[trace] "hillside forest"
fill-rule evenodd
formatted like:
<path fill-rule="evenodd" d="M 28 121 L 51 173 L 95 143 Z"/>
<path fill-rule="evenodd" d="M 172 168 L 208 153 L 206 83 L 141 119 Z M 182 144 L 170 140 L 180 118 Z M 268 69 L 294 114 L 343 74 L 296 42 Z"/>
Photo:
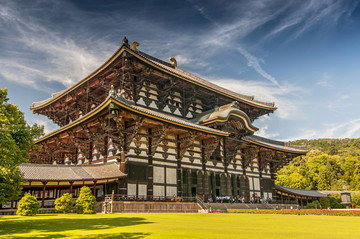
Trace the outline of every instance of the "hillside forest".
<path fill-rule="evenodd" d="M 290 143 L 294 145 L 306 145 L 308 150 L 310 150 L 306 155 L 295 158 L 287 165 L 280 169 L 277 173 L 275 183 L 283 186 L 301 189 L 324 190 L 329 190 L 338 191 L 343 190 L 360 191 L 360 138 L 356 139 L 346 139 L 328 139 L 306 140 L 299 140 Z"/>

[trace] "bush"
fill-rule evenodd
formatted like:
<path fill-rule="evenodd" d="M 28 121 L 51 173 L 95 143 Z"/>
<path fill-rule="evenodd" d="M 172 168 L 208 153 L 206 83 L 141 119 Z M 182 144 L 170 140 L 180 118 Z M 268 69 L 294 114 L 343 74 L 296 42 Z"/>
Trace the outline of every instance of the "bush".
<path fill-rule="evenodd" d="M 18 207 L 16 214 L 18 215 L 27 216 L 32 216 L 37 214 L 39 207 L 40 209 L 40 204 L 34 196 L 33 196 L 29 193 L 25 193 L 24 198 L 23 196 L 19 202 Z"/>
<path fill-rule="evenodd" d="M 320 202 L 317 200 L 314 201 L 310 203 L 307 203 L 306 208 L 309 209 L 320 209 Z"/>
<path fill-rule="evenodd" d="M 323 210 L 324 209 L 328 209 L 326 208 L 330 207 L 330 202 L 329 198 L 325 197 L 321 198 L 320 199 L 320 204 Z"/>
<path fill-rule="evenodd" d="M 56 199 L 55 202 L 55 209 L 58 211 L 62 211 L 60 212 L 66 213 L 71 210 L 74 209 L 74 205 L 73 198 L 72 194 L 68 193 L 66 193 L 61 196 L 61 197 Z"/>
<path fill-rule="evenodd" d="M 333 208 L 344 208 L 344 205 L 340 202 L 342 202 L 341 197 L 342 196 L 338 193 L 334 194 L 332 194 L 329 199 L 330 201 L 330 207 Z"/>
<path fill-rule="evenodd" d="M 96 199 L 92 192 L 90 188 L 86 186 L 83 186 L 80 190 L 80 194 L 76 202 L 77 212 L 77 213 L 82 214 L 94 214 L 95 212 Z"/>

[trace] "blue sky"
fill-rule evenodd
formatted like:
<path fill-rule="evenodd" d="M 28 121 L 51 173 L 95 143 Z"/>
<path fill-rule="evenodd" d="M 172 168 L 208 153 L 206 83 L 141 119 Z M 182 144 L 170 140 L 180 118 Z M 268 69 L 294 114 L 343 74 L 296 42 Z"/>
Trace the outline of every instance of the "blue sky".
<path fill-rule="evenodd" d="M 73 1 L 14 1 L 0 0 L 0 87 L 8 88 L 10 100 L 24 112 L 27 122 L 44 124 L 47 132 L 57 129 L 46 117 L 34 115 L 29 109 L 31 103 L 49 98 L 51 93 L 60 91 L 81 80 L 107 60 L 120 45 L 125 33 L 130 41 L 140 42 L 139 49 L 166 61 L 171 55 L 177 59 L 179 67 L 222 86 L 243 94 L 254 95 L 256 99 L 275 103 L 278 108 L 276 112 L 255 121 L 255 125 L 260 128 L 258 135 L 280 140 L 360 137 L 360 1 L 317 0 L 219 1 L 87 1 L 83 0 Z"/>

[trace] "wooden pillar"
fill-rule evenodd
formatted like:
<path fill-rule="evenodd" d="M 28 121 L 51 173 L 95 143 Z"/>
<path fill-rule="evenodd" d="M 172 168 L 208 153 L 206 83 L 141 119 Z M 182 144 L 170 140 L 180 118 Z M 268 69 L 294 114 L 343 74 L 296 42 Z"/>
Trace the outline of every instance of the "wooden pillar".
<path fill-rule="evenodd" d="M 148 166 L 147 171 L 148 169 L 147 190 L 147 196 L 148 200 L 153 200 L 153 169 L 153 156 L 152 156 L 154 152 L 151 151 L 153 141 L 151 135 L 152 137 L 152 129 L 149 129 L 148 134 L 149 132 L 148 145 Z"/>
<path fill-rule="evenodd" d="M 42 197 L 42 201 L 41 208 L 45 208 L 44 207 L 45 194 L 46 186 L 47 182 L 43 182 L 43 188 Z"/>
<path fill-rule="evenodd" d="M 71 181 L 70 184 L 70 194 L 72 194 L 73 183 L 75 183 Z"/>
<path fill-rule="evenodd" d="M 262 174 L 264 161 L 263 163 L 263 159 L 264 160 L 261 155 L 260 152 L 259 152 L 257 156 L 258 162 L 259 179 L 260 193 L 260 198 L 263 198 L 264 194 L 264 188 Z"/>
<path fill-rule="evenodd" d="M 183 171 L 181 167 L 180 149 L 179 136 L 178 134 L 176 138 L 177 139 L 176 148 L 177 167 L 177 196 L 180 197 L 184 196 L 183 187 Z"/>
<path fill-rule="evenodd" d="M 179 159 L 177 159 L 177 196 L 179 197 L 183 196 L 182 193 L 182 177 L 181 160 Z"/>
<path fill-rule="evenodd" d="M 94 182 L 93 194 L 96 198 L 96 189 L 97 181 L 95 180 L 96 181 L 92 181 Z"/>
<path fill-rule="evenodd" d="M 188 176 L 187 182 L 188 180 L 187 189 L 187 196 L 192 197 L 192 189 L 191 191 L 192 185 L 192 170 L 190 169 L 188 169 L 188 171 L 187 178 Z"/>

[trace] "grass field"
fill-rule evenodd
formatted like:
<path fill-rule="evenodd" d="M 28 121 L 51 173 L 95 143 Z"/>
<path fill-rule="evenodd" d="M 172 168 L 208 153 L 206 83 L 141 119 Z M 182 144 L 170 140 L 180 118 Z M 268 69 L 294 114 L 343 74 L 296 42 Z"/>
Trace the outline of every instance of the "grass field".
<path fill-rule="evenodd" d="M 276 238 L 351 238 L 360 238 L 360 217 L 340 216 L 311 216 L 240 214 L 126 214 L 88 215 L 66 214 L 39 215 L 32 217 L 8 216 L 0 216 L 0 238 L 95 238 L 118 238 L 122 239 L 149 238 L 223 238 L 263 238 L 267 239 Z"/>

